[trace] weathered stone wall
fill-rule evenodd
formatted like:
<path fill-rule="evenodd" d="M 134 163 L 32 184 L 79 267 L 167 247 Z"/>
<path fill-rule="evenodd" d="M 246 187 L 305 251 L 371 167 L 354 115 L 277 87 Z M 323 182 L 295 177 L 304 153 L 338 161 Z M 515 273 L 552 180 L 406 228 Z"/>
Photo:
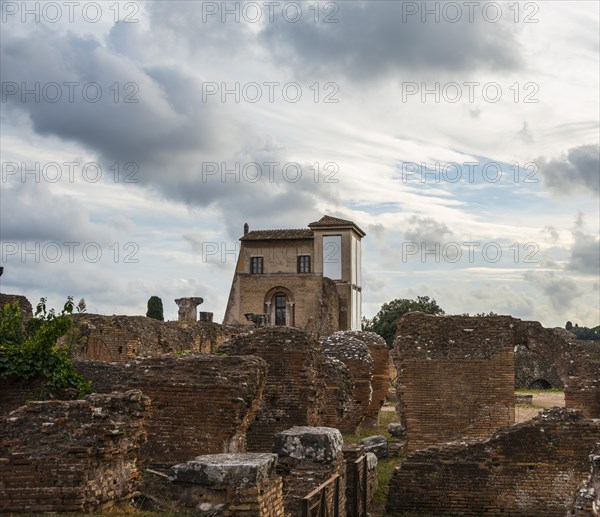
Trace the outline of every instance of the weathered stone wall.
<path fill-rule="evenodd" d="M 326 386 L 324 380 L 324 358 L 317 342 L 305 332 L 298 329 L 283 327 L 265 327 L 234 337 L 222 345 L 220 351 L 231 356 L 244 355 L 253 355 L 263 358 L 268 364 L 268 375 L 263 399 L 260 408 L 248 430 L 247 439 L 248 452 L 271 452 L 275 434 L 296 425 L 318 426 L 322 424 L 326 410 Z"/>
<path fill-rule="evenodd" d="M 482 515 L 520 517 L 526 516 L 563 517 L 567 512 L 573 499 L 573 495 L 589 474 L 589 454 L 596 443 L 600 432 L 600 420 L 587 419 L 577 411 L 555 408 L 546 411 L 532 420 L 499 431 L 487 440 L 475 443 L 456 443 L 430 447 L 410 454 L 399 468 L 395 469 L 390 485 L 387 507 L 390 514 L 401 515 L 405 512 L 428 512 L 433 514 L 463 516 L 478 516 Z"/>
<path fill-rule="evenodd" d="M 544 357 L 547 361 L 556 366 L 565 388 L 565 403 L 567 407 L 581 410 L 587 416 L 593 418 L 600 418 L 600 363 L 600 342 L 577 340 L 573 334 L 563 329 L 546 329 L 536 322 L 513 319 L 515 331 L 515 345 L 523 344 L 531 351 Z"/>
<path fill-rule="evenodd" d="M 536 389 L 563 388 L 564 384 L 562 380 L 557 366 L 548 361 L 543 355 L 532 351 L 523 345 L 517 345 L 515 356 L 515 389 Z"/>
<path fill-rule="evenodd" d="M 589 477 L 581 488 L 577 492 L 573 503 L 567 517 L 583 517 L 600 516 L 600 442 L 598 442 L 592 453 L 589 457 L 591 465 L 591 471 Z"/>
<path fill-rule="evenodd" d="M 224 454 L 199 456 L 193 460 L 172 467 L 170 471 L 171 485 L 167 489 L 179 508 L 198 511 L 205 515 L 252 517 L 283 517 L 284 511 L 281 477 L 276 474 L 275 467 L 278 457 L 274 454 Z"/>
<path fill-rule="evenodd" d="M 20 295 L 12 295 L 8 294 L 0 293 L 0 308 L 7 304 L 11 304 L 16 301 L 19 305 L 23 319 L 30 319 L 33 315 L 32 306 L 28 299 L 24 296 Z"/>
<path fill-rule="evenodd" d="M 165 356 L 136 360 L 126 364 L 85 361 L 76 361 L 76 367 L 79 373 L 91 381 L 94 388 L 100 392 L 122 391 L 136 388 L 141 390 L 152 399 L 152 406 L 148 418 L 148 440 L 142 449 L 142 457 L 152 464 L 169 466 L 200 454 L 244 451 L 247 430 L 260 405 L 266 380 L 267 366 L 263 360 L 256 357 L 230 357 L 195 355 L 185 356 Z"/>
<path fill-rule="evenodd" d="M 338 475 L 339 517 L 346 517 L 346 502 L 345 498 L 346 476 L 345 462 L 342 449 L 343 441 L 341 434 L 337 429 L 322 427 L 300 427 L 294 427 L 276 435 L 273 451 L 278 455 L 277 472 L 283 480 L 284 503 L 286 514 L 292 516 L 302 516 L 302 499 L 326 482 L 333 476 Z M 334 515 L 334 484 L 332 483 L 327 491 L 326 502 L 328 511 L 327 515 Z M 310 499 L 310 503 L 316 503 L 320 498 L 316 495 Z"/>
<path fill-rule="evenodd" d="M 139 448 L 145 437 L 144 423 L 150 404 L 150 400 L 138 391 L 130 391 L 121 394 L 91 395 L 82 400 L 33 402 L 16 410 L 0 421 L 0 512 L 61 512 L 105 510 L 117 502 L 130 499 L 136 494 L 140 475 L 138 461 Z"/>
<path fill-rule="evenodd" d="M 330 427 L 344 429 L 350 424 L 346 421 L 351 414 L 354 404 L 353 388 L 354 384 L 350 373 L 347 366 L 340 360 L 329 357 L 324 357 L 324 379 L 326 386 L 325 400 L 326 399 L 325 413 L 323 417 L 323 426 Z"/>
<path fill-rule="evenodd" d="M 74 315 L 73 329 L 60 340 L 70 343 L 75 358 L 111 362 L 126 362 L 135 357 L 152 357 L 167 353 L 187 352 L 214 353 L 226 338 L 241 332 L 240 328 L 233 326 L 226 326 L 210 322 L 164 322 L 141 316 L 106 316 L 91 314 Z"/>
<path fill-rule="evenodd" d="M 468 437 L 486 437 L 502 426 L 514 424 L 514 360 L 512 318 L 503 316 L 479 318 L 458 316 L 440 317 L 415 312 L 404 315 L 399 321 L 393 353 L 398 373 L 397 387 L 398 393 L 398 413 L 406 430 L 409 450 L 415 450 L 437 442 L 445 442 Z"/>
<path fill-rule="evenodd" d="M 390 357 L 389 350 L 384 339 L 380 336 L 372 332 L 354 331 L 346 331 L 345 334 L 356 338 L 366 344 L 369 350 L 373 364 L 371 380 L 372 392 L 371 401 L 363 422 L 363 426 L 368 427 L 377 427 L 379 424 L 379 416 L 380 410 L 384 403 L 389 389 L 389 371 Z"/>
<path fill-rule="evenodd" d="M 373 391 L 372 387 L 373 361 L 368 346 L 361 340 L 346 331 L 340 331 L 321 339 L 320 344 L 325 356 L 342 361 L 347 367 L 352 378 L 354 403 L 350 411 L 340 424 L 339 429 L 345 433 L 354 433 L 364 420 L 368 413 L 371 405 Z"/>

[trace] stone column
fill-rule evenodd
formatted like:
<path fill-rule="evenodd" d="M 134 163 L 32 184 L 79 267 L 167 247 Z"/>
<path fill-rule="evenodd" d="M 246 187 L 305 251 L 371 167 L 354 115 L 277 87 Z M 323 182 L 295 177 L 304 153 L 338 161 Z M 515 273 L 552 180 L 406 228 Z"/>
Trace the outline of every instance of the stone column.
<path fill-rule="evenodd" d="M 203 303 L 203 299 L 199 297 L 191 297 L 187 298 L 183 298 L 175 299 L 175 303 L 179 306 L 178 317 L 178 322 L 193 322 L 197 321 L 197 315 L 196 310 L 197 306 Z"/>

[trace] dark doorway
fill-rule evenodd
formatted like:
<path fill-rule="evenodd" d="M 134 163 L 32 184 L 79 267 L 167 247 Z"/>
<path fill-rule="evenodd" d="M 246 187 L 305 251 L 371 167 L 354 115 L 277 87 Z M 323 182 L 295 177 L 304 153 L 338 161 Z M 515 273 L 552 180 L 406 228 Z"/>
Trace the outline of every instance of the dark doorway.
<path fill-rule="evenodd" d="M 552 385 L 547 380 L 543 379 L 537 379 L 531 383 L 528 387 L 529 389 L 544 390 L 551 389 Z"/>
<path fill-rule="evenodd" d="M 286 296 L 283 294 L 277 294 L 275 297 L 275 325 L 280 326 L 286 326 Z"/>

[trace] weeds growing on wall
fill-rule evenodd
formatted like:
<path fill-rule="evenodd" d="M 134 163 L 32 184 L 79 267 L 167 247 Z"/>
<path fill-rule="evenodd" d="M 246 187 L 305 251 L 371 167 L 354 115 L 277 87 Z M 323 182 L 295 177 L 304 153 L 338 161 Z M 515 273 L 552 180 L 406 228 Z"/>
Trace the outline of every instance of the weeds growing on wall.
<path fill-rule="evenodd" d="M 18 303 L 7 304 L 0 308 L 0 378 L 15 377 L 25 380 L 41 377 L 45 381 L 38 394 L 40 399 L 54 398 L 61 394 L 70 398 L 83 397 L 93 392 L 90 382 L 84 380 L 76 371 L 70 356 L 70 347 L 66 345 L 61 346 L 57 344 L 58 339 L 71 329 L 74 305 L 72 297 L 68 297 L 62 311 L 57 315 L 54 309 L 47 310 L 45 298 L 41 298 L 33 318 L 23 321 Z"/>

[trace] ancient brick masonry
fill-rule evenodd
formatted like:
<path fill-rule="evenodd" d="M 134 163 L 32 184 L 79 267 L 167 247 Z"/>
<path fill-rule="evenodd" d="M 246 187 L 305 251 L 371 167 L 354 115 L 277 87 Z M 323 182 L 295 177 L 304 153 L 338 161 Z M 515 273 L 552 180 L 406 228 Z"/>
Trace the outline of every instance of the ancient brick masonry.
<path fill-rule="evenodd" d="M 263 398 L 260 408 L 248 430 L 247 437 L 247 449 L 252 452 L 271 452 L 275 434 L 296 425 L 320 426 L 326 413 L 326 388 L 324 380 L 323 356 L 317 343 L 305 332 L 294 328 L 278 327 L 265 327 L 235 337 L 222 345 L 220 351 L 230 355 L 255 355 L 264 359 L 268 364 L 268 376 Z"/>
<path fill-rule="evenodd" d="M 534 389 L 563 388 L 564 385 L 559 372 L 557 366 L 549 362 L 547 358 L 540 354 L 532 351 L 523 345 L 517 345 L 515 356 L 515 389 Z"/>
<path fill-rule="evenodd" d="M 339 331 L 319 341 L 325 356 L 342 361 L 347 367 L 350 372 L 354 386 L 353 391 L 354 403 L 352 409 L 339 424 L 339 429 L 345 433 L 354 433 L 364 420 L 368 413 L 371 405 L 373 391 L 372 387 L 373 361 L 368 347 L 364 342 L 344 331 Z"/>
<path fill-rule="evenodd" d="M 437 442 L 451 441 L 465 437 L 486 437 L 500 427 L 514 423 L 514 361 L 512 317 L 500 317 L 473 318 L 460 316 L 438 317 L 420 313 L 409 313 L 400 318 L 395 341 L 394 358 L 398 372 L 397 389 L 399 395 L 397 409 L 407 433 L 409 450 L 415 450 Z"/>
<path fill-rule="evenodd" d="M 589 474 L 589 454 L 596 443 L 600 432 L 600 420 L 587 419 L 579 412 L 555 407 L 542 413 L 534 419 L 499 431 L 486 440 L 474 443 L 458 443 L 434 446 L 410 454 L 401 466 L 395 469 L 390 485 L 387 507 L 390 514 L 401 515 L 405 512 L 430 512 L 434 514 L 462 516 L 565 517 L 573 499 L 574 494 Z"/>
<path fill-rule="evenodd" d="M 171 498 L 177 502 L 178 507 L 193 509 L 209 515 L 251 517 L 283 517 L 284 511 L 282 492 L 282 478 L 276 474 L 275 467 L 278 457 L 274 454 L 244 453 L 242 454 L 224 454 L 199 456 L 190 461 L 172 467 L 170 473 L 171 486 L 167 488 L 171 493 Z"/>
<path fill-rule="evenodd" d="M 546 329 L 537 322 L 514 320 L 515 331 L 515 344 L 523 344 L 531 351 L 542 356 L 549 362 L 555 366 L 565 387 L 565 403 L 567 407 L 582 410 L 588 417 L 600 419 L 600 342 L 576 340 L 574 335 L 564 329 Z"/>
<path fill-rule="evenodd" d="M 342 450 L 343 440 L 341 434 L 337 429 L 323 427 L 310 427 L 298 426 L 277 434 L 273 451 L 278 455 L 277 472 L 283 480 L 284 503 L 286 514 L 294 517 L 302 515 L 302 499 L 335 475 L 339 475 L 338 508 L 340 517 L 345 517 L 346 513 L 345 489 L 346 485 L 346 473 L 344 456 Z M 329 515 L 333 515 L 335 491 L 333 482 L 328 488 L 326 498 Z M 319 498 L 315 496 L 310 502 L 316 502 Z"/>
<path fill-rule="evenodd" d="M 591 467 L 591 471 L 589 477 L 581 488 L 577 492 L 573 503 L 567 517 L 581 517 L 600 516 L 600 441 L 589 456 Z"/>
<path fill-rule="evenodd" d="M 343 445 L 343 453 L 346 464 L 346 505 L 347 515 L 355 515 L 354 505 L 355 493 L 355 486 L 354 482 L 355 470 L 355 462 L 365 455 L 367 456 L 367 507 L 372 500 L 378 485 L 378 477 L 376 469 L 378 461 L 377 457 L 371 453 L 366 453 L 363 445 L 357 444 Z M 360 498 L 360 491 L 358 495 Z"/>
<path fill-rule="evenodd" d="M 150 400 L 139 391 L 129 391 L 121 394 L 91 395 L 82 400 L 33 402 L 16 410 L 0 422 L 0 512 L 90 511 L 108 508 L 117 502 L 129 499 L 136 495 L 139 478 L 138 453 L 145 436 L 144 422 L 150 406 Z"/>
<path fill-rule="evenodd" d="M 377 427 L 379 423 L 379 412 L 385 401 L 389 389 L 390 363 L 390 356 L 388 348 L 384 339 L 380 336 L 372 332 L 352 331 L 345 331 L 345 335 L 358 339 L 367 345 L 373 362 L 371 383 L 372 389 L 371 403 L 370 404 L 363 422 L 363 426 L 368 427 Z"/>
<path fill-rule="evenodd" d="M 0 400 L 0 417 L 5 416 L 11 411 L 15 410 L 29 401 L 36 400 L 37 394 L 42 387 L 44 382 L 41 377 L 25 380 L 15 377 L 9 377 L 1 379 Z"/>
<path fill-rule="evenodd" d="M 61 340 L 70 344 L 75 358 L 109 362 L 125 362 L 135 357 L 150 357 L 166 353 L 189 352 L 214 353 L 225 339 L 240 332 L 239 328 L 232 326 L 225 326 L 210 322 L 164 322 L 141 316 L 105 316 L 90 314 L 74 315 L 73 329 Z"/>
<path fill-rule="evenodd" d="M 244 451 L 247 427 L 254 418 L 261 402 L 266 380 L 267 366 L 263 360 L 256 357 L 228 357 L 199 355 L 181 356 L 165 356 L 137 360 L 126 364 L 111 364 L 88 361 L 76 361 L 76 369 L 86 378 L 92 381 L 94 388 L 100 392 L 122 391 L 134 388 L 140 389 L 152 399 L 152 406 L 148 418 L 148 440 L 142 449 L 142 457 L 152 464 L 169 466 L 201 454 Z"/>
<path fill-rule="evenodd" d="M 347 422 L 348 417 L 352 415 L 352 411 L 354 406 L 354 399 L 353 392 L 354 384 L 350 373 L 346 365 L 341 361 L 337 359 L 329 357 L 325 357 L 324 362 L 324 366 L 326 390 L 326 399 L 325 414 L 323 420 L 323 426 L 345 429 L 352 423 Z"/>

